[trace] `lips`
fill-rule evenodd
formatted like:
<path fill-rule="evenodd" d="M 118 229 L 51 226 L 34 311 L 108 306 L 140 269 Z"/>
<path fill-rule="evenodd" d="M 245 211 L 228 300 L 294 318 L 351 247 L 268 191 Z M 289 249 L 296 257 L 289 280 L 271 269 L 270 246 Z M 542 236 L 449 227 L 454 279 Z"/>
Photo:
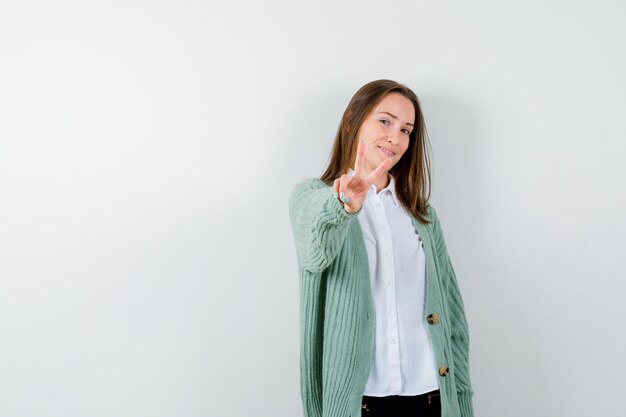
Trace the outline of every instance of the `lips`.
<path fill-rule="evenodd" d="M 381 146 L 378 146 L 378 147 L 382 152 L 388 156 L 394 156 L 395 154 L 396 153 L 388 149 Z"/>

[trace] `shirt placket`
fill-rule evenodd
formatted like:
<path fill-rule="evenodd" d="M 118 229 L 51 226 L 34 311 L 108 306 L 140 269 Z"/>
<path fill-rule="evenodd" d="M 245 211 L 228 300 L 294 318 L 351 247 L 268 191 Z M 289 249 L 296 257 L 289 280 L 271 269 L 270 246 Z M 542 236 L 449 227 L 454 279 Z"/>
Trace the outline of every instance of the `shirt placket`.
<path fill-rule="evenodd" d="M 383 265 L 385 284 L 385 295 L 387 310 L 385 313 L 387 322 L 387 330 L 388 356 L 389 388 L 392 392 L 401 391 L 401 376 L 400 349 L 396 302 L 396 286 L 394 257 L 392 241 L 391 230 L 385 208 L 385 204 L 380 196 L 375 194 L 375 214 L 377 217 L 377 223 L 380 228 L 379 232 L 381 237 L 381 250 L 383 254 Z"/>

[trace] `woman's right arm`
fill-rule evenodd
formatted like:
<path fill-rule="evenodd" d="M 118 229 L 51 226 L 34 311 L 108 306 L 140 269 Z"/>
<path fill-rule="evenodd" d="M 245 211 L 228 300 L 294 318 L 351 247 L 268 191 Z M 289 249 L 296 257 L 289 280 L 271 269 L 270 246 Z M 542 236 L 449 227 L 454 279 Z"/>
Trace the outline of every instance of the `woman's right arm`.
<path fill-rule="evenodd" d="M 289 196 L 289 212 L 296 245 L 296 249 L 300 266 L 309 271 L 314 272 L 322 271 L 331 264 L 341 248 L 348 232 L 351 221 L 359 214 L 360 210 L 353 213 L 346 212 L 343 206 L 333 194 L 333 188 L 328 186 L 318 179 L 314 178 L 299 182 Z"/>

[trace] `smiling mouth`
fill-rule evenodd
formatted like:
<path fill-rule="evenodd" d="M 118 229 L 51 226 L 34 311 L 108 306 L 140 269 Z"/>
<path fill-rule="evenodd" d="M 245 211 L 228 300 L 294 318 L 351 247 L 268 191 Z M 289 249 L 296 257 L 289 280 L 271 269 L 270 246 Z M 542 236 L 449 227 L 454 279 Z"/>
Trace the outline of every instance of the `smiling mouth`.
<path fill-rule="evenodd" d="M 378 147 L 379 149 L 388 156 L 394 156 L 395 154 L 394 152 L 386 148 L 379 146 Z"/>

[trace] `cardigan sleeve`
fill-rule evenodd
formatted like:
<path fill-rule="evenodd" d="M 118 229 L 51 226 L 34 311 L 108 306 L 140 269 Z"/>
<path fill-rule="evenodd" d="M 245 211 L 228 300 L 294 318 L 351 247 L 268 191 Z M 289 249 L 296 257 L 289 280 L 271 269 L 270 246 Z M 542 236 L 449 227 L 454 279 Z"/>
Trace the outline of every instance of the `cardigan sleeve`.
<path fill-rule="evenodd" d="M 441 225 L 435 210 L 431 204 L 430 208 L 433 215 L 433 225 L 438 261 L 443 272 L 443 282 L 450 326 L 455 384 L 462 417 L 473 417 L 473 406 L 472 402 L 473 392 L 470 376 L 469 361 L 469 329 L 464 310 L 464 304 L 458 284 L 456 275 L 448 253 Z"/>
<path fill-rule="evenodd" d="M 314 178 L 305 180 L 296 185 L 289 196 L 289 211 L 296 247 L 299 262 L 301 267 L 312 272 L 320 272 L 330 265 L 339 252 L 348 232 L 350 223 L 361 212 L 348 213 L 334 196 L 332 187 L 328 186 L 319 179 Z"/>

